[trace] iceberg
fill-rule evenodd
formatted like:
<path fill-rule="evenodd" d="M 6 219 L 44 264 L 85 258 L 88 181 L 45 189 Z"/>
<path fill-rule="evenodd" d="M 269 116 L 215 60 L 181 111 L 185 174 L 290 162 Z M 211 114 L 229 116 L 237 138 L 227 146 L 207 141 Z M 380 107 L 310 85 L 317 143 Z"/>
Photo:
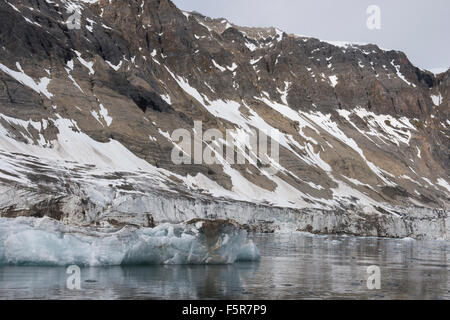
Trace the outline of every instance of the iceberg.
<path fill-rule="evenodd" d="M 20 217 L 14 219 L 0 218 L 0 265 L 25 265 L 64 266 L 68 265 L 91 266 L 103 266 L 161 264 L 230 264 L 240 261 L 259 261 L 259 252 L 253 241 L 248 239 L 247 232 L 231 222 L 214 220 L 202 220 L 178 224 L 163 223 L 153 228 L 141 228 L 130 226 L 126 226 L 119 230 L 111 227 L 98 228 L 69 226 L 47 217 L 41 218 Z"/>

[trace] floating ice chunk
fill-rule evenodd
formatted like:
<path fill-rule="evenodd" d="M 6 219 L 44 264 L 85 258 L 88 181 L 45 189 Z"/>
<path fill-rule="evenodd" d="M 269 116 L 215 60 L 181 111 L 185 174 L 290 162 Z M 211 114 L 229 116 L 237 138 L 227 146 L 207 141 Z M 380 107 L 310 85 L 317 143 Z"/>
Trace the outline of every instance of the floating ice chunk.
<path fill-rule="evenodd" d="M 147 264 L 229 264 L 239 261 L 254 261 L 259 259 L 259 251 L 252 241 L 247 239 L 247 232 L 226 221 L 206 221 L 200 224 L 163 224 L 153 228 L 143 228 L 125 227 L 118 231 L 102 231 L 79 227 L 72 227 L 48 218 L 20 218 L 12 219 L 0 218 L 0 265 L 65 265 L 74 264 L 84 266 L 101 266 Z"/>
<path fill-rule="evenodd" d="M 242 245 L 237 256 L 236 261 L 244 262 L 245 261 L 253 261 L 258 260 L 260 256 L 259 251 L 256 245 L 251 241 L 248 241 Z"/>

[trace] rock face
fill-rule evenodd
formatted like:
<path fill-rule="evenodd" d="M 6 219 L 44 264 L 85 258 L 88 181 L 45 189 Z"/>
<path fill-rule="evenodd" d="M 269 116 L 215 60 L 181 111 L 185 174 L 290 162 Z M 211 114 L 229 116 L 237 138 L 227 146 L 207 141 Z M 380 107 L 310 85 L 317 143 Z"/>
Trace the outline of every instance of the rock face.
<path fill-rule="evenodd" d="M 178 222 L 198 218 L 233 219 L 253 230 L 268 231 L 283 229 L 328 233 L 449 239 L 450 170 L 449 115 L 450 71 L 436 75 L 413 66 L 403 52 L 383 50 L 374 45 L 358 45 L 340 42 L 332 43 L 285 33 L 277 29 L 239 27 L 222 18 L 214 20 L 195 13 L 182 12 L 167 0 L 97 0 L 4 0 L 0 5 L 0 215 L 7 217 L 28 216 L 49 216 L 68 223 L 81 225 L 104 222 L 150 226 L 164 222 Z M 178 141 L 171 133 L 183 128 L 194 137 L 201 131 L 217 129 L 225 139 L 227 130 L 235 130 L 227 144 L 234 147 L 236 155 L 246 158 L 245 164 L 235 164 L 228 157 L 217 155 L 213 164 L 191 161 L 186 164 L 174 164 L 172 153 Z M 244 138 L 252 130 L 262 131 L 270 144 L 279 143 L 279 161 L 267 166 L 267 158 Z M 203 149 L 215 149 L 212 141 L 203 141 Z M 200 130 L 193 129 L 198 120 L 203 124 Z M 193 157 L 193 144 L 186 153 Z"/>

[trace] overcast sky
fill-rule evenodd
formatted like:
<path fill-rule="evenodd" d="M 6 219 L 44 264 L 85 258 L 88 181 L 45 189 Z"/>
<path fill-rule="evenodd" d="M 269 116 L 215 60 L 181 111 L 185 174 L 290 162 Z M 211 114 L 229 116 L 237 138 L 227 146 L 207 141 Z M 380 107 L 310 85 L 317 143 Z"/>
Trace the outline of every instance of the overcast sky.
<path fill-rule="evenodd" d="M 392 49 L 404 51 L 415 65 L 425 69 L 446 68 L 450 67 L 450 0 L 370 0 L 263 0 L 172 0 L 180 9 L 191 11 L 195 10 L 207 16 L 215 18 L 223 17 L 238 25 L 247 26 L 275 26 L 286 32 L 315 37 L 320 39 L 370 43 L 374 43 L 385 49 Z M 381 30 L 370 30 L 367 26 L 367 21 L 370 15 L 365 12 L 370 5 L 376 5 L 380 8 L 381 18 Z"/>

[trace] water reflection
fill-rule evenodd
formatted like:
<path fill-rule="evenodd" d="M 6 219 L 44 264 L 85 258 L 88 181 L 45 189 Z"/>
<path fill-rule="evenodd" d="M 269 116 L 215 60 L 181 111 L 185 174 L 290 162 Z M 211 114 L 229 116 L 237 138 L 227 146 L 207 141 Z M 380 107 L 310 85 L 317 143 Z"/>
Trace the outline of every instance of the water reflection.
<path fill-rule="evenodd" d="M 67 275 L 64 268 L 34 267 L 0 267 L 0 299 L 189 299 L 371 299 L 450 299 L 449 267 L 449 242 L 427 241 L 412 241 L 371 238 L 360 238 L 340 236 L 317 236 L 298 234 L 253 235 L 263 258 L 259 263 L 241 263 L 232 265 L 192 266 L 152 266 L 89 268 L 82 269 L 82 291 L 71 291 L 66 288 Z M 381 290 L 371 291 L 366 287 L 367 269 L 371 264 L 381 267 Z"/>
<path fill-rule="evenodd" d="M 259 263 L 242 263 L 234 265 L 184 266 L 139 266 L 88 268 L 81 268 L 82 279 L 81 284 L 82 290 L 66 290 L 66 281 L 68 276 L 65 268 L 55 267 L 21 267 L 13 266 L 0 268 L 0 299 L 6 299 L 30 298 L 37 299 L 47 299 L 51 298 L 64 299 L 145 299 L 171 298 L 184 299 L 219 299 L 225 297 L 234 297 L 236 293 L 241 293 L 244 289 L 247 280 L 253 277 L 259 267 Z"/>

